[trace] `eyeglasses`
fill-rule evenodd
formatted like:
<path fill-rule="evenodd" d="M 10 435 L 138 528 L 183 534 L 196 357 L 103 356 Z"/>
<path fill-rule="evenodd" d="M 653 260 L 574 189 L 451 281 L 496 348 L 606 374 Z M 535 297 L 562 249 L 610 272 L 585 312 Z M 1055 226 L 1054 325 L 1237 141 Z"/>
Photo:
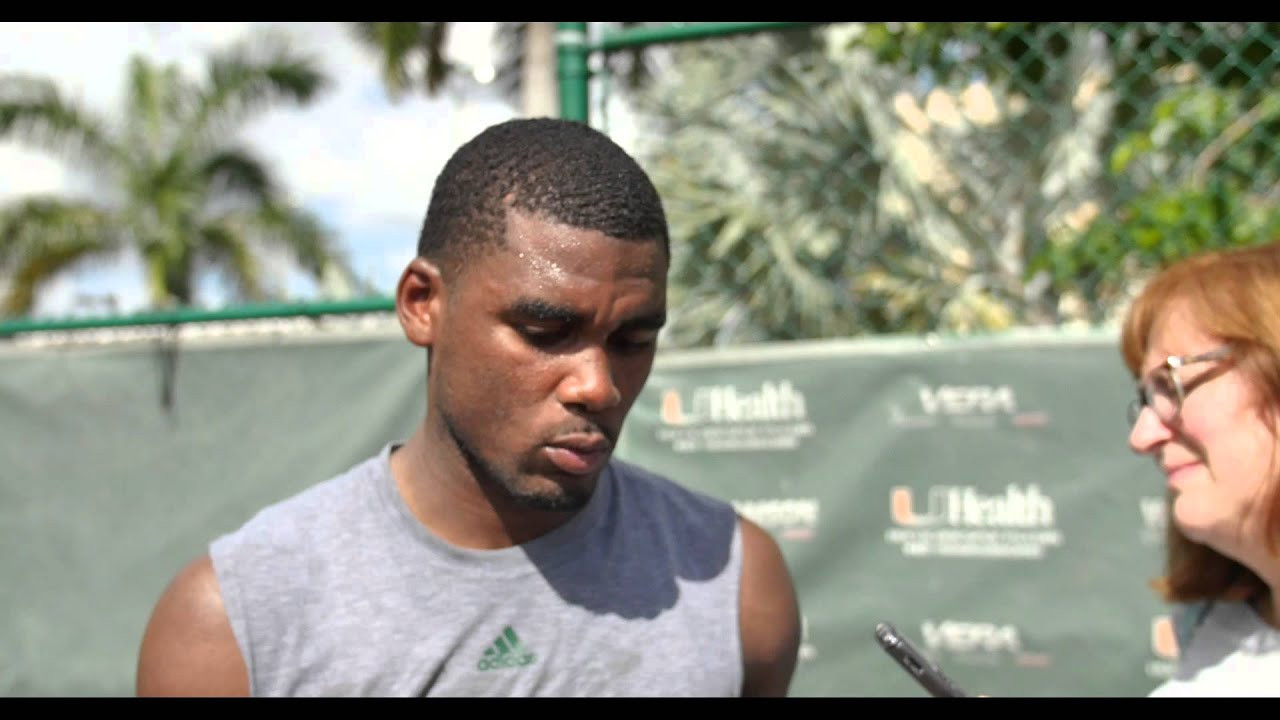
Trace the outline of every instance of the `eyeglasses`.
<path fill-rule="evenodd" d="M 1136 386 L 1138 397 L 1128 405 L 1128 419 L 1130 427 L 1134 425 L 1144 407 L 1151 407 L 1161 421 L 1166 424 L 1172 422 L 1178 415 L 1187 394 L 1201 383 L 1195 382 L 1189 387 L 1184 385 L 1179 376 L 1178 370 L 1188 365 L 1222 359 L 1229 356 L 1231 349 L 1228 345 L 1202 354 L 1189 356 L 1170 356 L 1160 368 Z"/>

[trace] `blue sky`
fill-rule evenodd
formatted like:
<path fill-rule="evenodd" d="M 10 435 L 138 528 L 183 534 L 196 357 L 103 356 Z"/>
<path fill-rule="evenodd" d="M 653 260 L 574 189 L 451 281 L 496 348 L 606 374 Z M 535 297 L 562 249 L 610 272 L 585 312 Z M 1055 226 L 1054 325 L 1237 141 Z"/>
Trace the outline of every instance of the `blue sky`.
<path fill-rule="evenodd" d="M 404 264 L 412 257 L 418 231 L 436 173 L 455 149 L 484 126 L 515 116 L 519 111 L 479 83 L 461 83 L 436 99 L 411 96 L 393 104 L 383 91 L 374 58 L 353 43 L 341 23 L 0 23 L 0 70 L 34 73 L 54 79 L 67 93 L 106 114 L 119 104 L 125 65 L 130 53 L 141 52 L 156 61 L 173 61 L 192 73 L 201 71 L 203 53 L 269 27 L 286 33 L 322 58 L 336 84 L 323 98 L 303 110 L 273 110 L 245 128 L 244 138 L 271 163 L 296 201 L 317 213 L 336 234 L 358 272 L 389 294 Z M 140 310 L 145 299 L 137 259 L 125 258 L 78 269 L 53 282 L 37 300 L 36 316 L 55 316 L 92 312 L 92 298 L 113 294 L 121 312 Z M 87 180 L 52 156 L 8 140 L 0 143 L 0 206 L 34 193 L 93 194 Z M 448 50 L 454 61 L 483 75 L 492 62 L 491 23 L 459 23 Z M 311 284 L 288 272 L 282 259 L 271 264 L 299 300 L 313 292 Z M 202 285 L 202 304 L 215 307 L 225 301 L 216 281 Z"/>

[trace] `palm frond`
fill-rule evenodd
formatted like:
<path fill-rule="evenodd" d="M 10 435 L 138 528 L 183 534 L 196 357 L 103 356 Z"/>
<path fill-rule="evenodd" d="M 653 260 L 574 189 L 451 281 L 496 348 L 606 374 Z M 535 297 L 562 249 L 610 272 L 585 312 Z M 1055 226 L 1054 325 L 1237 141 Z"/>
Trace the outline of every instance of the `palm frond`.
<path fill-rule="evenodd" d="M 220 134 L 227 132 L 256 113 L 281 104 L 306 104 L 331 86 L 332 82 L 316 58 L 298 50 L 284 37 L 273 34 L 262 34 L 214 54 L 208 61 L 207 78 L 197 101 L 191 124 L 192 132 Z"/>
<path fill-rule="evenodd" d="M 120 240 L 115 227 L 115 219 L 110 212 L 89 203 L 71 201 L 45 195 L 26 198 L 0 211 L 0 271 L 9 270 L 45 253 L 59 253 L 63 249 L 83 246 L 106 250 L 118 248 Z"/>
<path fill-rule="evenodd" d="M 19 74 L 0 75 L 0 139 L 14 139 L 46 151 L 77 165 L 98 168 L 116 163 L 125 152 L 117 144 L 106 121 L 84 106 L 64 96 L 50 80 Z"/>
<path fill-rule="evenodd" d="M 279 204 L 271 204 L 263 207 L 253 216 L 253 224 L 256 231 L 260 233 L 263 241 L 289 251 L 302 269 L 318 279 L 330 262 L 340 262 L 340 254 L 332 237 L 315 216 L 308 212 Z"/>
<path fill-rule="evenodd" d="M 243 300 L 258 301 L 267 297 L 261 281 L 260 263 L 245 235 L 245 226 L 231 218 L 225 218 L 215 222 L 209 223 L 199 228 L 202 260 L 206 261 L 219 269 L 227 280 L 232 283 L 236 297 Z"/>
<path fill-rule="evenodd" d="M 11 279 L 8 291 L 0 303 L 0 311 L 7 315 L 23 315 L 29 313 L 34 308 L 36 291 L 47 281 L 82 258 L 92 250 L 86 247 L 63 247 L 54 252 L 49 252 L 31 259 L 17 267 Z"/>
<path fill-rule="evenodd" d="M 442 88 L 444 83 L 453 70 L 453 65 L 444 57 L 444 49 L 448 40 L 449 23 L 440 22 L 426 23 L 423 32 L 423 38 L 420 43 L 425 59 L 425 66 L 423 70 L 423 76 L 424 86 L 428 94 L 434 94 Z"/>
<path fill-rule="evenodd" d="M 207 185 L 210 198 L 217 198 L 227 195 L 242 196 L 257 205 L 276 202 L 280 189 L 267 166 L 248 149 L 227 147 L 219 149 L 204 160 L 197 172 Z"/>
<path fill-rule="evenodd" d="M 256 218 L 258 225 L 265 234 L 262 239 L 286 250 L 305 272 L 319 284 L 321 292 L 327 297 L 371 296 L 379 292 L 368 281 L 359 277 L 346 254 L 337 245 L 329 230 L 311 213 L 283 205 L 277 204 L 263 208 Z"/>
<path fill-rule="evenodd" d="M 176 65 L 156 67 L 142 56 L 133 56 L 128 63 L 124 114 L 126 119 L 129 145 L 132 152 L 151 156 L 171 146 L 175 138 L 171 136 L 177 125 L 174 120 L 186 116 L 193 100 L 191 87 L 183 79 Z"/>
<path fill-rule="evenodd" d="M 354 22 L 347 24 L 353 38 L 378 58 L 384 87 L 392 101 L 398 101 L 412 90 L 421 89 L 429 96 L 437 94 L 453 71 L 453 65 L 444 57 L 444 49 L 448 39 L 449 23 L 438 22 Z"/>
<path fill-rule="evenodd" d="M 37 291 L 48 280 L 87 256 L 107 253 L 119 247 L 119 238 L 112 232 L 114 223 L 108 212 L 86 203 L 74 203 L 46 196 L 26 199 L 0 212 L 0 272 L 9 277 L 8 291 L 0 302 L 0 313 L 17 315 L 28 313 L 32 309 Z"/>

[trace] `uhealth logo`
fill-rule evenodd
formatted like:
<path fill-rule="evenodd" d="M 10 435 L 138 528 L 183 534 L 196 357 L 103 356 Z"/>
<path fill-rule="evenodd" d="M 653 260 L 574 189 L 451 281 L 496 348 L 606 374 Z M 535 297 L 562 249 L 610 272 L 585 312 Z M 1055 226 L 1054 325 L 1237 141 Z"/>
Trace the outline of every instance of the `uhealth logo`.
<path fill-rule="evenodd" d="M 926 508 L 921 513 L 915 505 L 912 488 L 903 486 L 894 487 L 891 491 L 891 517 L 896 524 L 905 527 L 930 527 L 939 526 L 987 528 L 1029 528 L 1054 526 L 1054 502 L 1034 484 L 1021 487 L 1010 483 L 1001 494 L 985 494 L 973 486 L 934 486 L 928 489 Z"/>
<path fill-rule="evenodd" d="M 724 424 L 758 422 L 803 420 L 807 417 L 805 397 L 785 380 L 777 383 L 765 380 L 758 389 L 743 391 L 732 385 L 699 386 L 693 389 L 691 402 L 686 408 L 679 390 L 669 389 L 663 393 L 660 412 L 661 421 L 668 426 L 684 426 L 698 424 Z"/>
<path fill-rule="evenodd" d="M 985 493 L 976 487 L 967 485 L 933 486 L 925 490 L 925 505 L 918 505 L 913 487 L 899 486 L 890 489 L 889 513 L 893 524 L 885 531 L 885 541 L 900 546 L 903 556 L 911 557 L 1042 558 L 1047 548 L 1062 545 L 1062 535 L 1056 526 L 1055 502 L 1035 484 L 1024 485 L 1010 484 L 1001 493 Z"/>
<path fill-rule="evenodd" d="M 792 451 L 798 448 L 802 440 L 814 434 L 815 426 L 808 419 L 806 397 L 788 380 L 762 382 L 758 387 L 745 389 L 729 384 L 696 386 L 686 394 L 674 388 L 662 392 L 656 437 L 676 452 Z"/>

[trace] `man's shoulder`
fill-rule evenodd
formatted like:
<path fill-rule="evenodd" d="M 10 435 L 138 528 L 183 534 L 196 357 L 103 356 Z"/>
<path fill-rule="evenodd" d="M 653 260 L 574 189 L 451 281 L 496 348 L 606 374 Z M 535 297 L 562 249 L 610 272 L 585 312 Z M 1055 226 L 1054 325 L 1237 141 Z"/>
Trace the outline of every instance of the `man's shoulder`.
<path fill-rule="evenodd" d="M 737 577 L 742 555 L 739 517 L 731 503 L 686 485 L 666 474 L 625 461 L 614 461 L 614 489 L 609 516 L 615 519 L 615 532 L 628 537 L 646 552 L 634 554 L 634 562 L 657 565 L 684 578 Z"/>
<path fill-rule="evenodd" d="M 619 481 L 630 495 L 639 495 L 670 508 L 721 514 L 733 514 L 735 511 L 731 503 L 702 490 L 697 489 L 665 473 L 618 458 L 613 458 L 610 462 Z"/>
<path fill-rule="evenodd" d="M 358 491 L 360 485 L 374 477 L 385 462 L 385 452 L 363 459 L 347 468 L 316 482 L 283 498 L 259 508 L 249 519 L 233 531 L 222 536 L 219 541 L 225 542 L 235 539 L 247 540 L 255 544 L 289 544 L 293 542 L 305 542 L 327 522 L 331 522 L 339 516 L 338 510 L 349 507 L 353 492 Z"/>
<path fill-rule="evenodd" d="M 334 582 L 341 581 L 361 566 L 360 540 L 369 536 L 381 521 L 375 493 L 381 464 L 386 465 L 385 453 L 366 459 L 258 510 L 240 526 L 212 539 L 207 547 L 210 561 L 230 613 L 288 613 L 300 598 L 323 595 Z"/>

